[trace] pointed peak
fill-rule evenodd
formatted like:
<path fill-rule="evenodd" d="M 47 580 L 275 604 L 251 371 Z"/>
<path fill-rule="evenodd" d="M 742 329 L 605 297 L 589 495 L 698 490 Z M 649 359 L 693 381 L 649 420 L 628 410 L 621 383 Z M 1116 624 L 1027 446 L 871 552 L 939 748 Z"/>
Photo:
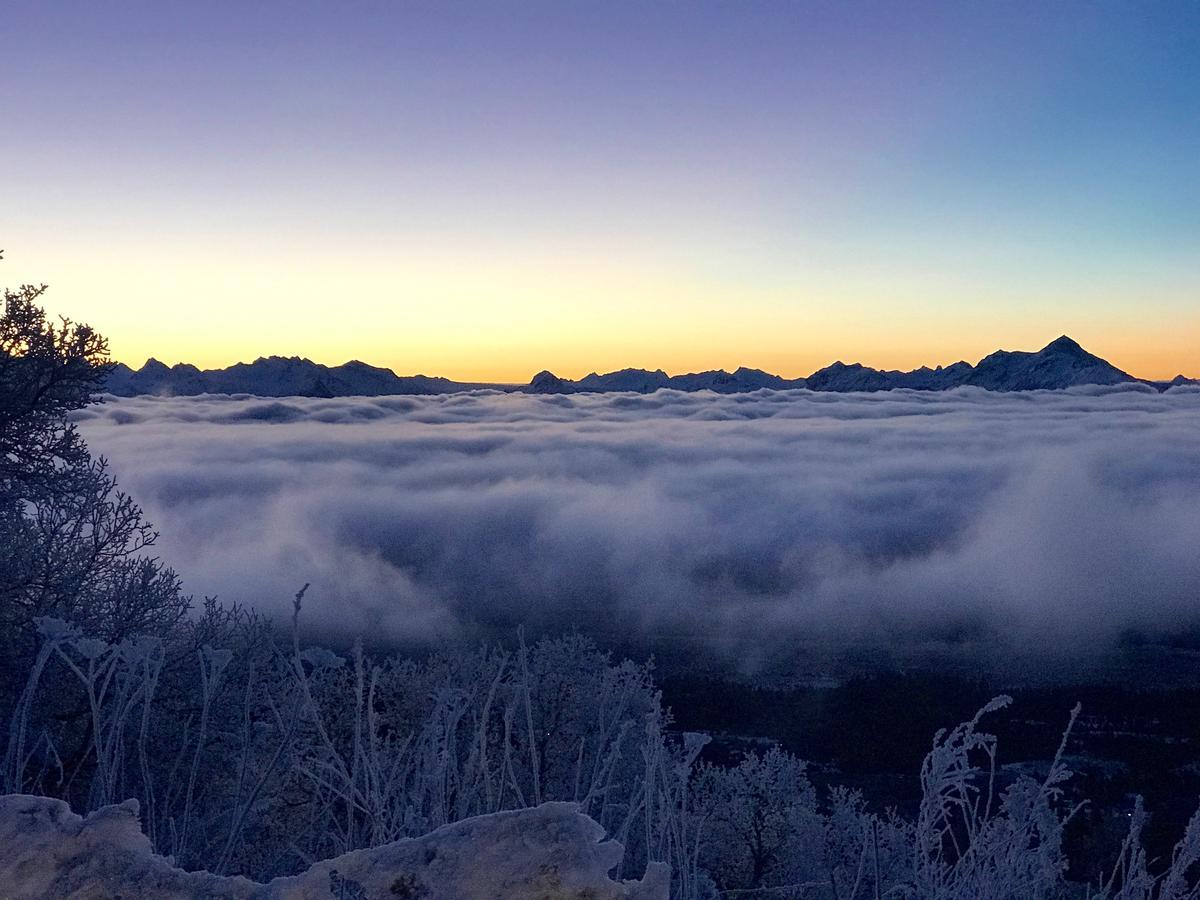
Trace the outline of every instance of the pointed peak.
<path fill-rule="evenodd" d="M 538 394 L 553 394 L 573 392 L 574 388 L 572 384 L 557 376 L 549 370 L 542 370 L 532 378 L 528 386 L 530 392 Z"/>
<path fill-rule="evenodd" d="M 1078 343 L 1066 335 L 1062 335 L 1044 347 L 1042 352 L 1048 352 L 1070 353 L 1077 354 L 1086 352 Z"/>

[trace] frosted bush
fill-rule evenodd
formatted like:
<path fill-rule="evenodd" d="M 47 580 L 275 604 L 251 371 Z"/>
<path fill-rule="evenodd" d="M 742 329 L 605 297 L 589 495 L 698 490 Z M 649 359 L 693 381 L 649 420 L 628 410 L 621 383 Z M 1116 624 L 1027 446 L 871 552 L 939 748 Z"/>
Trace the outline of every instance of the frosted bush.
<path fill-rule="evenodd" d="M 1200 811 L 1193 815 L 1182 838 L 1175 848 L 1169 867 L 1155 875 L 1149 871 L 1150 862 L 1139 840 L 1147 818 L 1142 798 L 1138 796 L 1130 820 L 1130 829 L 1109 877 L 1093 892 L 1088 893 L 1089 900 L 1189 900 L 1200 896 L 1200 875 L 1195 870 L 1200 858 Z"/>
<path fill-rule="evenodd" d="M 982 730 L 983 719 L 1010 703 L 998 697 L 969 721 L 937 734 L 920 770 L 922 799 L 914 821 L 869 809 L 859 793 L 836 788 L 818 797 L 802 761 L 776 748 L 748 754 L 729 768 L 701 762 L 706 736 L 675 732 L 646 665 L 615 661 L 579 636 L 415 658 L 369 656 L 359 644 L 346 656 L 279 637 L 253 616 L 214 608 L 173 640 L 130 638 L 114 643 L 91 639 L 56 618 L 38 621 L 42 642 L 5 734 L 4 787 L 8 793 L 36 792 L 63 797 L 83 813 L 131 796 L 140 802 L 144 827 L 155 850 L 184 866 L 265 879 L 302 870 L 321 859 L 387 843 L 481 814 L 536 806 L 549 799 L 574 802 L 626 848 L 615 877 L 637 877 L 652 860 L 670 865 L 672 897 L 688 900 L 720 896 L 857 900 L 1008 900 L 1086 896 L 1068 882 L 1062 831 L 1075 810 L 1065 802 L 1063 753 L 1076 710 L 1045 778 L 1000 782 L 996 738 Z M 1147 859 L 1140 840 L 1146 814 L 1137 806 L 1123 851 L 1102 883 L 1092 886 L 1087 900 L 1178 900 L 1198 896 L 1194 872 L 1200 859 L 1200 817 L 1193 819 L 1169 863 Z"/>
<path fill-rule="evenodd" d="M 822 880 L 823 819 L 817 810 L 817 795 L 806 775 L 806 763 L 776 748 L 762 754 L 751 752 L 735 767 L 702 766 L 697 775 L 698 806 L 703 809 L 707 822 L 701 849 L 701 864 L 722 888 L 748 890 L 763 888 L 782 888 Z"/>
<path fill-rule="evenodd" d="M 985 706 L 969 721 L 937 734 L 921 769 L 922 800 L 916 824 L 914 878 L 909 893 L 920 898 L 987 898 L 991 900 L 1028 900 L 1056 895 L 1067 864 L 1061 847 L 1063 828 L 1075 810 L 1063 808 L 1061 786 L 1071 775 L 1061 761 L 1066 741 L 1080 707 L 1076 706 L 1045 780 L 1038 782 L 1023 776 L 1001 794 L 997 790 L 996 737 L 978 729 L 983 716 L 1008 706 L 1012 699 L 1001 695 Z"/>

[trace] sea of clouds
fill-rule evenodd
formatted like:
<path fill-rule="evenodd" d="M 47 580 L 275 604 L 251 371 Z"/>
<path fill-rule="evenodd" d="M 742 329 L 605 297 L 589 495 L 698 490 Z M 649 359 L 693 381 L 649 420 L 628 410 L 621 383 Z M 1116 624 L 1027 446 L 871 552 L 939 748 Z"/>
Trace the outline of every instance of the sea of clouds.
<path fill-rule="evenodd" d="M 1001 641 L 1050 650 L 1109 646 L 1128 628 L 1163 635 L 1200 623 L 1200 388 L 1176 388 L 1162 394 L 1136 386 L 1004 394 L 978 390 L 846 394 L 788 391 L 730 395 L 674 392 L 548 396 L 478 392 L 442 396 L 283 400 L 225 396 L 114 399 L 79 415 L 80 429 L 162 531 L 157 552 L 180 572 L 188 589 L 283 616 L 299 586 L 310 581 L 309 615 L 327 628 L 395 641 L 473 635 L 516 626 L 699 640 L 746 659 L 815 634 L 864 641 Z"/>

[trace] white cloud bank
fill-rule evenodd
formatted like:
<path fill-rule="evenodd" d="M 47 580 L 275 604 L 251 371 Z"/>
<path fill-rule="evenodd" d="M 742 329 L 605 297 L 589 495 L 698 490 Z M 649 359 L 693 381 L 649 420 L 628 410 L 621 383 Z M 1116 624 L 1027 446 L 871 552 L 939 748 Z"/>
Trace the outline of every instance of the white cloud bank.
<path fill-rule="evenodd" d="M 1109 643 L 1126 627 L 1162 634 L 1200 622 L 1200 390 L 1125 386 L 1008 395 L 967 388 L 944 393 L 833 394 L 793 391 L 730 395 L 681 393 L 532 396 L 483 392 L 431 397 L 266 400 L 246 397 L 136 398 L 110 402 L 81 414 L 81 429 L 162 531 L 159 550 L 192 590 L 282 614 L 299 585 L 310 580 L 313 614 L 331 625 L 397 639 L 524 622 L 558 628 L 575 624 L 608 637 L 644 631 L 704 638 L 742 653 L 802 635 L 839 634 L 867 640 L 982 635 L 1084 649 Z"/>

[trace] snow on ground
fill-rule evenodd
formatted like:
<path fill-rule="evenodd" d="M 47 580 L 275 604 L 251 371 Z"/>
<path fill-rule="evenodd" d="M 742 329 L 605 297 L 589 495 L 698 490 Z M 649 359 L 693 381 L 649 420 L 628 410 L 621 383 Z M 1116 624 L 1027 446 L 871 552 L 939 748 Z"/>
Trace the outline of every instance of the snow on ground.
<path fill-rule="evenodd" d="M 316 863 L 306 873 L 261 885 L 243 878 L 184 872 L 152 852 L 148 838 L 141 831 L 136 800 L 105 807 L 86 817 L 76 816 L 62 800 L 24 795 L 0 796 L 0 883 L 5 900 L 133 896 L 141 898 L 258 898 L 274 900 L 325 900 L 329 898 L 406 898 L 426 900 L 667 900 L 669 875 L 662 866 L 652 867 L 642 881 L 617 883 L 608 876 L 623 854 L 621 844 L 604 840 L 603 829 L 569 803 L 547 803 L 531 809 L 482 816 L 447 825 L 420 838 L 406 840 Z"/>

